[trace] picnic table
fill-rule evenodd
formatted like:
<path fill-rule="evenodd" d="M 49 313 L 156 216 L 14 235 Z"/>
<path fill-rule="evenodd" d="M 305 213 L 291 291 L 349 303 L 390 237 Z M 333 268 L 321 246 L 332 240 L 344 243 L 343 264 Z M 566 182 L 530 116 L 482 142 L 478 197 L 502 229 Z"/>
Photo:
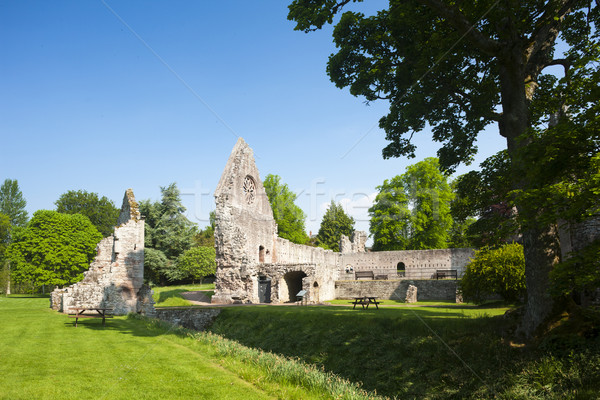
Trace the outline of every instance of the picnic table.
<path fill-rule="evenodd" d="M 110 312 L 114 309 L 110 308 L 88 307 L 81 307 L 77 308 L 69 308 L 69 318 L 75 318 L 75 327 L 77 327 L 78 319 L 83 318 L 102 318 L 102 322 L 103 328 L 105 325 L 105 319 L 114 317 Z M 96 312 L 92 314 L 88 313 L 84 313 L 87 311 L 91 311 Z"/>
<path fill-rule="evenodd" d="M 363 309 L 368 309 L 368 308 L 370 304 L 375 304 L 377 310 L 378 308 L 378 304 L 382 303 L 379 300 L 378 302 L 376 297 L 368 296 L 364 296 L 360 297 L 354 297 L 354 300 L 350 303 L 353 304 L 353 309 L 355 309 L 357 304 L 361 305 Z"/>

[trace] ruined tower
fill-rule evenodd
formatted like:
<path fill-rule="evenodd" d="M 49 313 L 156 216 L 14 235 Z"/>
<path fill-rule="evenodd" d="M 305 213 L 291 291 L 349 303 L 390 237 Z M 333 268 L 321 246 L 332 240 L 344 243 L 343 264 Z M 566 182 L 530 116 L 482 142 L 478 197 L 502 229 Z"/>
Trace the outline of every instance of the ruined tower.
<path fill-rule="evenodd" d="M 54 290 L 51 295 L 51 307 L 56 310 L 66 312 L 73 307 L 95 307 L 112 308 L 115 315 L 122 315 L 132 312 L 143 312 L 149 314 L 153 314 L 153 305 L 150 289 L 143 284 L 144 274 L 144 221 L 141 216 L 132 190 L 128 189 L 125 193 L 121 210 L 113 235 L 105 238 L 97 245 L 97 255 L 91 264 L 89 270 L 85 272 L 83 280 L 66 288 Z"/>
<path fill-rule="evenodd" d="M 213 303 L 229 303 L 239 301 L 250 301 L 256 291 L 256 266 L 260 263 L 272 263 L 276 261 L 275 246 L 277 228 L 270 205 L 256 166 L 252 150 L 243 139 L 239 138 L 231 153 L 215 192 L 216 209 L 215 240 L 217 269 L 215 294 L 212 298 Z"/>

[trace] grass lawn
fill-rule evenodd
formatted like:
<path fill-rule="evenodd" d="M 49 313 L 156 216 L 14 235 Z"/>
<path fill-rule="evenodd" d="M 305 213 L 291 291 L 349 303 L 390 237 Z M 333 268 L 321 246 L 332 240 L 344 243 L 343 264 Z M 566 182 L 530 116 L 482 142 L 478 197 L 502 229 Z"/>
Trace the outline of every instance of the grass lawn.
<path fill-rule="evenodd" d="M 600 391 L 600 341 L 598 336 L 587 339 L 577 334 L 550 338 L 543 342 L 525 347 L 519 344 L 514 345 L 500 335 L 501 328 L 507 325 L 503 315 L 508 308 L 492 304 L 476 307 L 469 306 L 389 307 L 366 310 L 335 306 L 307 307 L 280 307 L 256 306 L 224 309 L 210 330 L 249 346 L 299 358 L 355 382 L 362 382 L 365 389 L 387 396 L 403 399 L 561 399 L 565 398 L 598 399 Z"/>
<path fill-rule="evenodd" d="M 211 335 L 200 338 L 149 320 L 122 316 L 107 320 L 106 328 L 102 327 L 101 319 L 84 319 L 75 329 L 73 319 L 49 309 L 49 298 L 11 296 L 0 298 L 0 399 L 242 399 L 333 398 L 333 395 L 303 388 L 296 382 L 271 377 L 268 370 L 246 362 L 219 349 L 225 345 L 239 353 L 243 347 Z"/>
<path fill-rule="evenodd" d="M 181 293 L 189 291 L 208 291 L 206 295 L 212 296 L 214 288 L 214 283 L 206 283 L 208 284 L 190 285 L 181 285 L 173 286 L 155 287 L 151 288 L 154 292 L 153 297 L 156 307 L 171 307 L 190 306 L 193 304 L 181 297 Z"/>

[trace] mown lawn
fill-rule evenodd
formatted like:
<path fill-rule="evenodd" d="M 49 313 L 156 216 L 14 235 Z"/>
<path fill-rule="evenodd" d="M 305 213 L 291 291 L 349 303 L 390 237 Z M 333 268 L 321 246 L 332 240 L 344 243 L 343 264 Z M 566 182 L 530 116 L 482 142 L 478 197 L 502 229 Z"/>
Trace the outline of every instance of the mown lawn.
<path fill-rule="evenodd" d="M 72 319 L 49 309 L 49 298 L 9 296 L 0 299 L 0 399 L 245 399 L 289 399 L 334 398 L 334 395 L 313 389 L 307 389 L 287 378 L 273 379 L 267 369 L 240 359 L 236 354 L 243 352 L 242 346 L 211 335 L 197 336 L 149 320 L 132 317 L 117 317 L 108 320 L 104 329 L 100 319 L 86 319 L 75 328 Z M 276 359 L 274 363 L 284 363 L 284 359 Z"/>
<path fill-rule="evenodd" d="M 447 305 L 411 308 L 396 307 L 362 310 L 336 306 L 310 307 L 280 307 L 258 306 L 224 309 L 212 327 L 212 331 L 249 346 L 290 356 L 294 356 L 355 382 L 361 381 L 366 389 L 387 396 L 402 399 L 596 399 L 600 398 L 600 341 L 597 336 L 587 338 L 574 331 L 566 335 L 550 336 L 540 342 L 524 346 L 502 336 L 501 330 L 511 323 L 502 316 L 508 308 L 491 305 L 482 307 Z"/>
<path fill-rule="evenodd" d="M 158 287 L 153 287 L 153 298 L 156 307 L 173 307 L 190 306 L 193 304 L 181 297 L 181 293 L 191 291 L 207 291 L 208 296 L 212 296 L 214 285 L 213 283 L 206 283 L 208 284 L 190 285 L 183 285 Z"/>

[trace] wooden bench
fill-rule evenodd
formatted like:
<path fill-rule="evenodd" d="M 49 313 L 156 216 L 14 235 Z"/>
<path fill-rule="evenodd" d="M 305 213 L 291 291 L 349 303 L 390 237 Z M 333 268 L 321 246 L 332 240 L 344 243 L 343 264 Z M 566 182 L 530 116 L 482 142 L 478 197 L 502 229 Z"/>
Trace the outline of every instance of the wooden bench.
<path fill-rule="evenodd" d="M 453 278 L 457 280 L 457 270 L 436 270 L 435 274 L 434 275 L 436 280 L 440 279 L 441 278 Z"/>
<path fill-rule="evenodd" d="M 85 318 L 102 318 L 102 324 L 105 328 L 105 318 L 113 318 L 113 315 L 109 313 L 113 309 L 109 308 L 70 308 L 68 318 L 75 318 L 75 327 L 79 326 L 78 325 L 78 319 Z M 97 314 L 86 314 L 85 311 L 95 311 Z"/>
<path fill-rule="evenodd" d="M 373 280 L 374 278 L 374 272 L 372 271 L 355 271 L 355 279 L 357 280 L 360 278 L 370 279 Z"/>
<path fill-rule="evenodd" d="M 383 275 L 383 274 L 381 275 L 375 275 L 374 279 L 377 280 L 388 280 L 388 275 Z"/>

